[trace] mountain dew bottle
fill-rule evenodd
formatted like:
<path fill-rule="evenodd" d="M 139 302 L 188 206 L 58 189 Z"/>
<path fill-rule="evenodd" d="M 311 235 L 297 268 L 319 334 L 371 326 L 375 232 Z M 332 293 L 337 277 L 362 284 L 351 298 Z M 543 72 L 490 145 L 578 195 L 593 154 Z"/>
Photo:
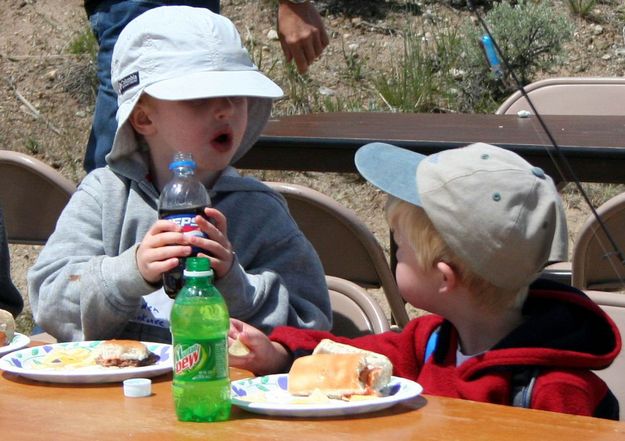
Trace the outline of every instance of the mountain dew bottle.
<path fill-rule="evenodd" d="M 224 299 L 213 284 L 213 272 L 208 258 L 198 257 L 186 258 L 186 267 L 184 271 L 185 284 L 177 296 L 172 309 L 170 323 L 173 340 L 174 365 L 173 388 L 174 403 L 178 420 L 202 422 L 207 421 L 221 421 L 229 418 L 231 408 L 227 345 L 227 335 L 229 328 L 229 315 Z"/>

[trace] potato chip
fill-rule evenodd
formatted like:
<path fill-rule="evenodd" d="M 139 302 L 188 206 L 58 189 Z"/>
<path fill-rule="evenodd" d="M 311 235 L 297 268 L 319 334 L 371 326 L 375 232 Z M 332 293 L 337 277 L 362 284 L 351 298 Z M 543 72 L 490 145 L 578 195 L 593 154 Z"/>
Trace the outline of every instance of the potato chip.
<path fill-rule="evenodd" d="M 229 354 L 235 356 L 239 356 L 239 357 L 248 355 L 250 353 L 250 349 L 243 343 L 241 342 L 240 338 L 237 338 L 229 348 L 228 350 Z"/>

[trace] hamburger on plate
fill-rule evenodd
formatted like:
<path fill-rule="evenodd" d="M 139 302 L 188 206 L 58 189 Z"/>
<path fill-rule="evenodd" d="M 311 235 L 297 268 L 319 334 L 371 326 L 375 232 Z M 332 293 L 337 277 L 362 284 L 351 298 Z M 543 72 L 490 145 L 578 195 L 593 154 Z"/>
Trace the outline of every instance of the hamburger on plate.
<path fill-rule="evenodd" d="M 141 342 L 133 340 L 114 340 L 106 340 L 95 349 L 95 362 L 99 365 L 107 367 L 134 367 L 145 366 L 153 364 L 158 360 L 158 356 L 149 351 L 145 345 Z"/>

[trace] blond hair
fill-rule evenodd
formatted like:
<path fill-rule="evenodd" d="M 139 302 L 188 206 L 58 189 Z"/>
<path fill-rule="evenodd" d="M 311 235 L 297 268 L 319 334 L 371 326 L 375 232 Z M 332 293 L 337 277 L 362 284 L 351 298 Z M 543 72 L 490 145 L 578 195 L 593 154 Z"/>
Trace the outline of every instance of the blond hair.
<path fill-rule="evenodd" d="M 512 291 L 497 287 L 471 270 L 468 265 L 451 250 L 426 213 L 422 208 L 396 198 L 389 195 L 386 207 L 387 222 L 392 230 L 400 230 L 405 236 L 414 252 L 417 263 L 424 269 L 433 269 L 438 262 L 444 262 L 451 266 L 458 276 L 460 283 L 472 293 L 477 305 L 488 308 L 504 309 L 521 307 L 527 297 L 528 287 Z"/>

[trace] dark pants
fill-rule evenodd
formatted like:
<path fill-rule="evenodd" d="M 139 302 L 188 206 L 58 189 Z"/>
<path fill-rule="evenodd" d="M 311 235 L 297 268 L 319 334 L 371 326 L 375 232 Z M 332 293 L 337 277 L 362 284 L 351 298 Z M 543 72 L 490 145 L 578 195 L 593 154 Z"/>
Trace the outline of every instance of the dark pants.
<path fill-rule="evenodd" d="M 150 9 L 161 6 L 170 5 L 181 5 L 207 8 L 219 14 L 219 0 L 158 1 L 140 0 L 106 0 L 99 3 L 94 11 L 89 17 L 92 29 L 99 45 L 99 51 L 97 57 L 97 75 L 99 83 L 91 131 L 84 160 L 84 167 L 87 172 L 106 165 L 105 157 L 111 149 L 117 127 L 116 115 L 117 107 L 117 96 L 111 85 L 111 62 L 114 45 L 119 35 L 125 26 L 137 16 Z"/>

